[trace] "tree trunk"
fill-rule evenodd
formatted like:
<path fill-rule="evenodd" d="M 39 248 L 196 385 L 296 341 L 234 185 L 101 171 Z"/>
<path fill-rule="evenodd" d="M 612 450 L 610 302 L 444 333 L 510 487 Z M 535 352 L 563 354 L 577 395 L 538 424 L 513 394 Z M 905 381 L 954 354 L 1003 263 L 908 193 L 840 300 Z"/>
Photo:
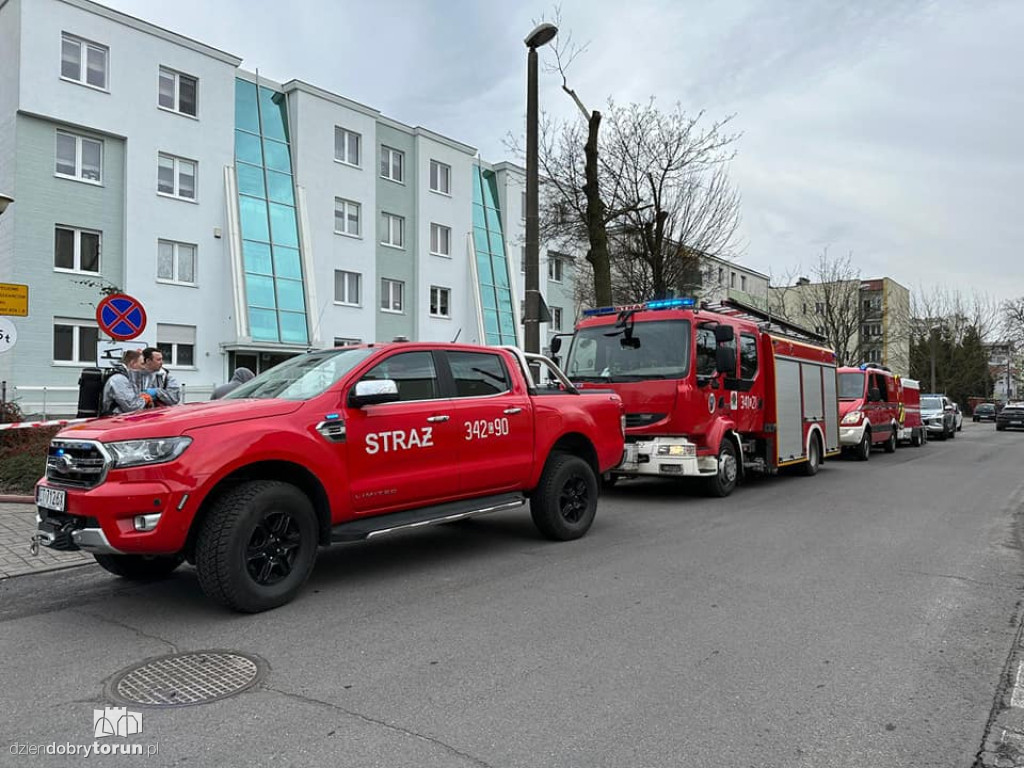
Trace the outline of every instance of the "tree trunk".
<path fill-rule="evenodd" d="M 593 269 L 594 293 L 596 306 L 605 306 L 613 304 L 611 281 L 611 272 L 605 216 L 606 208 L 600 194 L 598 174 L 598 135 L 602 114 L 596 110 L 591 112 L 588 121 L 588 137 L 585 147 L 585 170 L 586 182 L 583 189 L 587 202 L 586 214 L 589 248 L 586 257 Z"/>

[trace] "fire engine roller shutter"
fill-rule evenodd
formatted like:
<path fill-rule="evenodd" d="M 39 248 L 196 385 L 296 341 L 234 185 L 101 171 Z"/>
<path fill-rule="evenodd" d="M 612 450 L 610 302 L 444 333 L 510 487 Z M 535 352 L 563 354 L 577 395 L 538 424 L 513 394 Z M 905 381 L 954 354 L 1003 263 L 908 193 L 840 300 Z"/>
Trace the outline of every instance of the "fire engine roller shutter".
<path fill-rule="evenodd" d="M 802 422 L 803 410 L 801 399 L 801 363 L 792 360 L 776 358 L 776 388 L 778 461 L 783 462 L 800 458 L 804 455 Z"/>
<path fill-rule="evenodd" d="M 828 366 L 822 366 L 822 372 L 825 389 L 825 453 L 832 453 L 839 450 L 838 433 L 838 408 L 836 371 L 834 367 Z"/>

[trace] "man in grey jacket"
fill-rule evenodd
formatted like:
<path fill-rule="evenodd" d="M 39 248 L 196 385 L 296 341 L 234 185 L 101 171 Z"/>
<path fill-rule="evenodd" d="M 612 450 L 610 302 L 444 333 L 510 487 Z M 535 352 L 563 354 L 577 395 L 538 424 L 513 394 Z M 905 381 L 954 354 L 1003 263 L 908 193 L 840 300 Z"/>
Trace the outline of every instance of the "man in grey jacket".
<path fill-rule="evenodd" d="M 140 390 L 151 397 L 155 406 L 176 405 L 181 402 L 181 387 L 177 381 L 163 366 L 163 358 L 162 353 L 158 348 L 148 347 L 142 351 L 142 365 L 140 381 Z"/>
<path fill-rule="evenodd" d="M 101 415 L 105 416 L 140 411 L 152 404 L 151 396 L 138 390 L 138 379 L 142 362 L 142 353 L 138 350 L 127 350 L 121 360 L 113 366 L 113 371 L 107 379 L 103 389 Z"/>
<path fill-rule="evenodd" d="M 241 385 L 253 379 L 255 375 L 249 368 L 243 367 L 239 367 L 235 369 L 230 380 L 226 383 L 215 388 L 211 396 L 211 400 L 216 400 L 221 398 Z"/>

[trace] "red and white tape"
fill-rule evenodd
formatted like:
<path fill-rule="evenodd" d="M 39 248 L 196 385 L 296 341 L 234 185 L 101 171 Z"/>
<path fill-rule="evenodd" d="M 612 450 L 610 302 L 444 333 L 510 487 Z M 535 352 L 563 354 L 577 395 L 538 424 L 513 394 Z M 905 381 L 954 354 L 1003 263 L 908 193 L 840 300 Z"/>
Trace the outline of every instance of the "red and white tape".
<path fill-rule="evenodd" d="M 0 431 L 14 429 L 33 428 L 53 426 L 64 426 L 84 422 L 91 419 L 86 418 L 75 418 L 77 419 L 55 420 L 28 422 L 20 422 L 4 423 L 0 424 Z"/>

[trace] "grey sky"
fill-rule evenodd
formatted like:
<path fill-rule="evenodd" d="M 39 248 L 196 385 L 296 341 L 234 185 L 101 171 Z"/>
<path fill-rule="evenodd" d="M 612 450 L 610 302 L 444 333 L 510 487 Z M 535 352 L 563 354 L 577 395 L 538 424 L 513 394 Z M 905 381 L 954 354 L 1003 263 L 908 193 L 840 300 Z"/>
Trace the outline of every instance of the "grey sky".
<path fill-rule="evenodd" d="M 1024 119 L 1024 70 L 1018 48 L 1024 36 L 1024 2 L 1012 0 L 736 0 L 711 4 L 703 0 L 562 0 L 562 29 L 591 48 L 571 66 L 572 84 L 590 108 L 656 97 L 666 109 L 677 103 L 715 118 L 735 112 L 735 128 L 743 133 L 730 174 L 743 197 L 742 263 L 779 278 L 809 270 L 822 246 L 852 256 L 864 277 L 889 275 L 913 290 L 942 285 L 1001 299 L 1024 295 L 1024 273 L 1017 261 L 1024 236 L 1022 126 Z M 372 2 L 298 0 L 288 4 L 266 0 L 182 0 L 160 4 L 147 0 L 104 0 L 108 5 L 244 57 L 243 66 L 277 80 L 300 78 L 373 107 L 407 124 L 421 125 L 477 147 L 486 160 L 512 159 L 502 142 L 508 133 L 523 134 L 526 51 L 521 41 L 536 19 L 552 13 L 553 4 L 539 0 L 504 4 L 475 0 L 379 0 Z M 574 109 L 553 75 L 541 75 L 541 107 L 556 116 L 573 117 Z"/>

